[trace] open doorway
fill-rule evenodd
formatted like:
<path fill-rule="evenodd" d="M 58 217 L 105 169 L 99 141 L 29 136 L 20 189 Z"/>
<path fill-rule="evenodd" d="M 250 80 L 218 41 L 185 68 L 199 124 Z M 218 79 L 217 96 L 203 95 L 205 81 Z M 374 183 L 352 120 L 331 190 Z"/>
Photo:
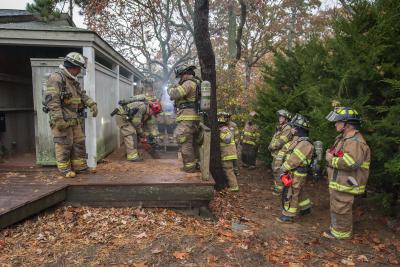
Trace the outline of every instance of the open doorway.
<path fill-rule="evenodd" d="M 0 48 L 0 168 L 10 167 L 34 166 L 36 162 L 35 149 L 34 107 L 31 64 L 30 58 L 56 58 L 63 57 L 69 52 L 74 51 L 81 52 L 81 49 L 75 49 L 59 47 L 25 46 L 14 46 L 1 45 Z"/>

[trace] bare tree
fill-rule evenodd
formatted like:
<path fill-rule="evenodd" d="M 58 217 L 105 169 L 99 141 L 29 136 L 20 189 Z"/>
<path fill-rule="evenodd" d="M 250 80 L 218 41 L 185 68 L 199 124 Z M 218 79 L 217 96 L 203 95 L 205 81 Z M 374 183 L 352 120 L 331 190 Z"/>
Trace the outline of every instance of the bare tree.
<path fill-rule="evenodd" d="M 180 7 L 180 1 L 171 0 L 161 1 L 150 1 L 128 0 L 124 1 L 114 0 L 93 0 L 86 7 L 85 12 L 89 28 L 97 32 L 113 46 L 114 48 L 125 56 L 136 66 L 148 76 L 160 81 L 165 85 L 169 79 L 175 66 L 194 59 L 193 48 L 194 44 L 192 35 L 190 25 L 185 23 L 181 23 L 179 12 L 183 12 Z"/>

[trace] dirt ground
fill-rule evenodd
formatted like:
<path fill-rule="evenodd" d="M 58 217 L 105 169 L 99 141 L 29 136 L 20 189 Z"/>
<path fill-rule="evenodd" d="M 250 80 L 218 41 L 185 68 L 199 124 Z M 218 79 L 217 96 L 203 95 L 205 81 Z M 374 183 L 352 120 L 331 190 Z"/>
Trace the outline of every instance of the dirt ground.
<path fill-rule="evenodd" d="M 255 170 L 242 169 L 239 178 L 240 193 L 217 192 L 210 206 L 215 218 L 198 217 L 196 209 L 190 212 L 185 211 L 161 209 L 121 208 L 116 209 L 96 208 L 76 208 L 65 206 L 57 207 L 10 228 L 0 230 L 0 266 L 133 266 L 137 267 L 150 266 L 346 266 L 364 266 L 375 265 L 379 266 L 400 265 L 400 225 L 393 223 L 386 218 L 366 199 L 359 199 L 354 214 L 354 239 L 346 241 L 334 241 L 325 239 L 320 234 L 329 227 L 329 209 L 328 192 L 326 182 L 321 181 L 316 184 L 308 183 L 307 190 L 314 204 L 312 213 L 300 218 L 294 224 L 280 224 L 275 219 L 280 213 L 280 198 L 271 194 L 270 187 L 272 183 L 270 170 L 262 164 Z"/>

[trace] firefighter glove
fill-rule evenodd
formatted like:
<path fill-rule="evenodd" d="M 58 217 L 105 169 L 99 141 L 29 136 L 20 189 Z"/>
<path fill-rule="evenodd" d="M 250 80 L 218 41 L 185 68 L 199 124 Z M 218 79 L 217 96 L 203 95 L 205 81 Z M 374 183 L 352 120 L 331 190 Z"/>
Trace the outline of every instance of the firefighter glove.
<path fill-rule="evenodd" d="M 98 113 L 97 105 L 98 104 L 94 103 L 89 107 L 92 113 L 92 116 L 95 117 L 96 117 Z"/>

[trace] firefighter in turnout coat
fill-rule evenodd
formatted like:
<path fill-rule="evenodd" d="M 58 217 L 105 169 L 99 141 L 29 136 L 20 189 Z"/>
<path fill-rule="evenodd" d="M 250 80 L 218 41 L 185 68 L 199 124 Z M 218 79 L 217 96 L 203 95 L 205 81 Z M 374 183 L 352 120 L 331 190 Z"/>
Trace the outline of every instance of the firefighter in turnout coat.
<path fill-rule="evenodd" d="M 113 111 L 112 115 L 116 114 L 116 121 L 119 128 L 124 139 L 124 143 L 126 148 L 126 156 L 128 161 L 135 162 L 143 161 L 142 157 L 140 157 L 137 147 L 138 147 L 138 138 L 158 137 L 159 133 L 155 116 L 161 112 L 162 108 L 158 100 L 146 101 L 134 101 L 127 104 L 118 106 L 118 108 Z"/>
<path fill-rule="evenodd" d="M 354 196 L 364 194 L 369 175 L 370 157 L 370 149 L 362 135 L 358 130 L 361 120 L 356 110 L 348 107 L 337 107 L 325 117 L 330 121 L 335 123 L 336 131 L 340 133 L 332 147 L 326 151 L 327 171 L 329 181 L 330 203 L 331 224 L 329 232 L 324 233 L 324 237 L 339 239 L 344 239 L 351 238 L 352 234 L 352 209 L 354 200 Z"/>
<path fill-rule="evenodd" d="M 77 77 L 80 73 L 82 68 L 85 68 L 85 58 L 80 54 L 75 52 L 71 52 L 64 57 L 64 62 L 55 73 L 51 74 L 47 82 L 44 101 L 43 102 L 44 106 L 43 110 L 49 113 L 49 121 L 55 147 L 55 153 L 58 170 L 66 177 L 72 178 L 76 176 L 76 172 L 83 172 L 87 170 L 87 166 L 84 127 L 84 111 L 86 107 L 90 107 L 93 117 L 96 117 L 98 112 L 96 103 L 81 89 L 80 84 Z"/>
<path fill-rule="evenodd" d="M 286 144 L 290 142 L 293 136 L 289 122 L 291 118 L 291 114 L 286 110 L 282 109 L 277 111 L 277 113 L 279 124 L 276 129 L 276 131 L 272 138 L 268 148 L 273 158 L 271 166 L 273 173 L 274 181 L 273 192 L 280 193 L 283 189 L 283 185 L 280 179 L 280 173 L 281 175 L 280 169 L 283 162 L 284 153 L 283 148 Z"/>
<path fill-rule="evenodd" d="M 292 130 L 293 140 L 285 145 L 285 155 L 284 162 L 281 167 L 281 179 L 286 188 L 282 192 L 282 215 L 277 220 L 283 223 L 292 223 L 294 218 L 297 214 L 304 215 L 309 213 L 311 208 L 311 201 L 306 195 L 304 190 L 308 169 L 312 159 L 314 151 L 314 146 L 309 140 L 309 123 L 307 119 L 300 114 L 296 114 L 290 123 Z"/>
<path fill-rule="evenodd" d="M 236 123 L 231 120 L 231 113 L 227 112 L 225 112 L 225 116 L 227 121 L 227 125 L 234 136 L 234 139 L 237 152 L 238 150 L 238 146 L 240 138 L 240 134 L 239 129 Z M 239 174 L 239 170 L 238 161 L 236 158 L 233 162 L 235 175 L 238 176 Z"/>
<path fill-rule="evenodd" d="M 260 137 L 260 133 L 258 127 L 255 123 L 255 118 L 257 114 L 255 111 L 249 112 L 249 119 L 246 123 L 241 137 L 241 142 L 242 148 L 241 155 L 241 159 L 243 163 L 243 167 L 251 169 L 254 169 L 256 165 L 256 161 L 259 143 Z"/>
<path fill-rule="evenodd" d="M 194 73 L 195 66 L 187 66 L 186 65 L 175 68 L 176 78 L 180 78 L 178 85 L 170 86 L 167 91 L 170 97 L 175 103 L 175 107 L 177 111 L 176 118 L 177 126 L 174 132 L 174 135 L 179 146 L 183 162 L 183 170 L 186 172 L 195 172 L 198 168 L 198 148 L 195 141 L 199 132 L 199 125 L 200 117 L 198 113 L 198 91 L 201 81 L 195 77 L 195 71 Z"/>
<path fill-rule="evenodd" d="M 234 161 L 237 161 L 237 152 L 235 142 L 235 138 L 234 134 L 229 127 L 227 122 L 227 118 L 225 112 L 219 112 L 217 115 L 218 119 L 220 134 L 220 141 L 221 157 L 223 169 L 227 178 L 228 182 L 228 191 L 235 192 L 239 191 L 236 174 L 234 172 Z"/>

